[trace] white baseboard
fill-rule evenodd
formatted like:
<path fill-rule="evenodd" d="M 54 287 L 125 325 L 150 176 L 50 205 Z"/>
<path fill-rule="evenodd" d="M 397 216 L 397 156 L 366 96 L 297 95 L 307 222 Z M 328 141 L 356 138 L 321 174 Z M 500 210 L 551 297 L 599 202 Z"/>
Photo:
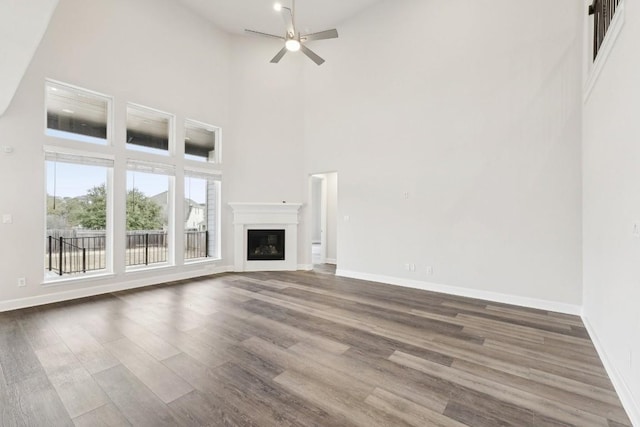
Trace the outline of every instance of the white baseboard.
<path fill-rule="evenodd" d="M 222 266 L 218 267 L 173 273 L 151 277 L 129 280 L 105 285 L 91 286 L 60 292 L 58 292 L 11 300 L 0 301 L 0 312 L 8 311 L 65 301 L 94 296 L 114 292 L 144 287 L 175 281 L 229 272 L 233 271 L 233 266 Z"/>
<path fill-rule="evenodd" d="M 313 270 L 313 264 L 298 264 L 297 269 L 303 271 L 309 271 Z"/>
<path fill-rule="evenodd" d="M 581 307 L 576 305 L 506 294 L 460 287 L 433 283 L 401 278 L 364 273 L 338 269 L 335 274 L 339 276 L 352 278 L 429 291 L 502 303 L 568 314 L 580 316 L 581 312 Z"/>
<path fill-rule="evenodd" d="M 609 377 L 612 382 L 617 394 L 631 421 L 632 425 L 636 426 L 640 426 L 640 403 L 634 397 L 631 391 L 627 385 L 623 377 L 612 362 L 604 348 L 594 329 L 590 323 L 587 317 L 583 315 L 582 319 L 585 326 L 601 360 Z"/>
<path fill-rule="evenodd" d="M 326 264 L 336 265 L 337 264 L 337 260 L 332 258 L 326 258 L 325 261 Z"/>

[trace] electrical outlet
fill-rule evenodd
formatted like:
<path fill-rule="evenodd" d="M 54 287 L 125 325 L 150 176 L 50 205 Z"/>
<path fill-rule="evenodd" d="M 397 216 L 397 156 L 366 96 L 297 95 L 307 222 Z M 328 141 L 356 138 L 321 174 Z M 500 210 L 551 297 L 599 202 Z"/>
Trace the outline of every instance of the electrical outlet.
<path fill-rule="evenodd" d="M 434 274 L 433 267 L 431 266 L 427 266 L 426 269 L 426 274 L 428 275 L 432 275 Z"/>
<path fill-rule="evenodd" d="M 632 235 L 637 238 L 640 238 L 640 222 L 636 222 L 633 224 L 633 228 Z"/>
<path fill-rule="evenodd" d="M 404 266 L 406 271 L 411 271 L 411 264 L 409 263 L 405 263 Z"/>
<path fill-rule="evenodd" d="M 26 285 L 26 278 L 18 278 L 18 287 L 25 287 Z"/>
<path fill-rule="evenodd" d="M 406 191 L 403 193 L 404 199 L 409 199 L 409 193 L 410 192 Z"/>

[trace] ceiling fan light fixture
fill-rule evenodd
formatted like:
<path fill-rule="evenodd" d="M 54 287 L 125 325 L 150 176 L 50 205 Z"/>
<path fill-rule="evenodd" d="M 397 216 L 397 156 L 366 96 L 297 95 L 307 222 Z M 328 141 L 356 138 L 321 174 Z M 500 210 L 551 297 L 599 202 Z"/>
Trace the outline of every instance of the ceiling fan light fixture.
<path fill-rule="evenodd" d="M 301 50 L 300 49 L 301 45 L 299 41 L 295 39 L 290 39 L 285 42 L 286 49 L 289 51 L 294 52 Z"/>
<path fill-rule="evenodd" d="M 274 10 L 280 13 L 284 21 L 286 30 L 284 36 L 277 35 L 246 29 L 245 32 L 252 34 L 279 40 L 285 44 L 271 60 L 271 64 L 277 64 L 289 52 L 296 52 L 300 51 L 317 65 L 321 65 L 326 61 L 319 56 L 305 45 L 304 42 L 318 40 L 333 39 L 338 38 L 338 33 L 336 29 L 327 30 L 308 34 L 301 34 L 296 28 L 296 9 L 295 0 L 288 0 L 291 4 L 291 8 L 282 5 L 281 0 L 277 0 L 274 4 Z"/>

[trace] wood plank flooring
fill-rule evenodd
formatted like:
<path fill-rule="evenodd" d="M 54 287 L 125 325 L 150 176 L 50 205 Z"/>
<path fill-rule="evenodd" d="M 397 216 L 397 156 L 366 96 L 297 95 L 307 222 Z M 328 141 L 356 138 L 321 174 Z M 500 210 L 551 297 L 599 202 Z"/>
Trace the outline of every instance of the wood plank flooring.
<path fill-rule="evenodd" d="M 0 314 L 0 426 L 177 426 L 377 426 L 631 426 L 629 421 L 579 317 L 336 277 L 329 266 L 310 272 L 231 274 L 214 276 Z"/>

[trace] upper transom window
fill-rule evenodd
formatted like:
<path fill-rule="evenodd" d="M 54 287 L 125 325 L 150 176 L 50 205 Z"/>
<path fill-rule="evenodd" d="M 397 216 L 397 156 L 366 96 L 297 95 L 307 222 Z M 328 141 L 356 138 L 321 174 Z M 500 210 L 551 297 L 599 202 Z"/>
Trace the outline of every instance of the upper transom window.
<path fill-rule="evenodd" d="M 129 104 L 127 107 L 127 117 L 126 121 L 127 131 L 127 148 L 135 150 L 158 154 L 169 155 L 171 127 L 172 129 L 172 116 L 168 114 L 140 106 Z"/>
<path fill-rule="evenodd" d="M 109 117 L 111 98 L 89 91 L 50 81 L 46 81 L 46 134 L 51 136 L 106 145 L 109 139 Z"/>
<path fill-rule="evenodd" d="M 216 143 L 219 135 L 219 129 L 213 126 L 191 120 L 185 122 L 185 159 L 215 163 L 219 161 L 217 156 L 218 148 Z"/>

